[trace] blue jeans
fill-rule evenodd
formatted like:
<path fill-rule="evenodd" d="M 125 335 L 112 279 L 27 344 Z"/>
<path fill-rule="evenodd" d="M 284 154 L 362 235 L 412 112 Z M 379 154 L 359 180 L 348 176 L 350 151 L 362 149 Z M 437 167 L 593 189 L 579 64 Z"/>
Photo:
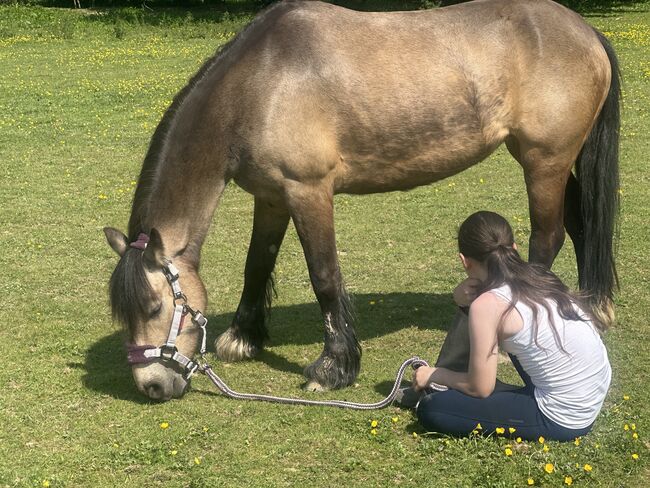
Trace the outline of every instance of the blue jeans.
<path fill-rule="evenodd" d="M 526 386 L 508 391 L 498 391 L 486 398 L 476 398 L 452 389 L 442 392 L 431 393 L 422 398 L 417 408 L 417 415 L 420 422 L 426 430 L 460 437 L 466 436 L 474 430 L 480 422 L 482 429 L 480 434 L 487 435 L 493 433 L 497 427 L 505 427 L 505 435 L 530 440 L 536 440 L 541 436 L 547 439 L 562 441 L 570 441 L 588 433 L 593 425 L 579 429 L 570 429 L 562 426 L 549 419 L 540 411 L 534 396 L 534 385 L 515 357 L 511 355 L 512 361 Z M 508 427 L 516 428 L 515 432 L 509 435 Z"/>

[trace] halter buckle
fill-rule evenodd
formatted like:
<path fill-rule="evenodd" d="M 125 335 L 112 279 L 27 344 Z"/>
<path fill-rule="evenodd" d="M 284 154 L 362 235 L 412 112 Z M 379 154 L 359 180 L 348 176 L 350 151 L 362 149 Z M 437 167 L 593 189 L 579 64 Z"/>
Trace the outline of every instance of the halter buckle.
<path fill-rule="evenodd" d="M 160 356 L 163 361 L 170 361 L 174 359 L 174 355 L 178 352 L 176 347 L 172 345 L 172 346 L 166 344 L 160 347 Z"/>
<path fill-rule="evenodd" d="M 184 376 L 185 380 L 189 380 L 194 373 L 198 370 L 199 366 L 200 365 L 196 362 L 192 361 L 186 367 L 187 372 L 186 372 Z"/>

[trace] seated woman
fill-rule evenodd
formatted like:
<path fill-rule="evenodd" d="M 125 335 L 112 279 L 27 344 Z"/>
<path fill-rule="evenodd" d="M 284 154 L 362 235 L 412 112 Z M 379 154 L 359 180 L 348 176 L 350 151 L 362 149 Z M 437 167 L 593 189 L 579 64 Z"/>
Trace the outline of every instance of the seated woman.
<path fill-rule="evenodd" d="M 511 227 L 504 218 L 493 212 L 481 211 L 469 216 L 460 227 L 458 239 L 461 261 L 468 276 L 454 291 L 454 298 L 461 307 L 469 305 L 469 328 L 470 348 L 468 372 L 459 372 L 440 367 L 419 367 L 414 374 L 414 388 L 423 393 L 416 408 L 419 421 L 429 431 L 461 436 L 469 434 L 480 424 L 483 434 L 489 434 L 499 427 L 516 429 L 514 435 L 527 439 L 545 438 L 566 441 L 588 433 L 600 411 L 610 384 L 611 370 L 606 350 L 599 334 L 604 327 L 583 297 L 572 293 L 556 276 L 544 267 L 523 261 L 518 254 Z M 508 353 L 525 386 L 495 391 L 498 348 Z M 434 392 L 428 388 L 431 383 L 448 386 L 449 390 Z"/>

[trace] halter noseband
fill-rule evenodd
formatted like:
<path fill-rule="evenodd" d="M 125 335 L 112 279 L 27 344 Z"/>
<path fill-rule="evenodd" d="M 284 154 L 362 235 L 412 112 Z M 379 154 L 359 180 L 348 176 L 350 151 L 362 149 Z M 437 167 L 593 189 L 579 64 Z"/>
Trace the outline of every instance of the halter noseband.
<path fill-rule="evenodd" d="M 184 379 L 188 379 L 199 369 L 199 364 L 186 356 L 180 353 L 176 347 L 176 339 L 182 330 L 185 317 L 190 313 L 192 323 L 198 327 L 201 333 L 201 345 L 199 353 L 202 357 L 206 350 L 206 333 L 207 319 L 199 310 L 195 310 L 188 305 L 186 296 L 182 292 L 179 281 L 179 271 L 171 262 L 163 266 L 162 271 L 172 289 L 174 304 L 174 311 L 167 340 L 162 346 L 127 344 L 127 361 L 129 365 L 148 363 L 160 359 L 165 362 L 174 362 L 180 365 L 184 371 Z M 141 246 L 132 246 L 141 250 Z"/>

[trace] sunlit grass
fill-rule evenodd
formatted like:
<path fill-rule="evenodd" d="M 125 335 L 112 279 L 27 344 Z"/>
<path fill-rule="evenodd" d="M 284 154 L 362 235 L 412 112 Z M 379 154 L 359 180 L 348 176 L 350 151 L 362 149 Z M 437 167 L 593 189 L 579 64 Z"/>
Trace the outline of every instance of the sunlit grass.
<path fill-rule="evenodd" d="M 0 352 L 6 363 L 0 370 L 0 487 L 9 486 L 369 486 L 648 486 L 648 415 L 650 411 L 647 310 L 650 245 L 647 238 L 650 68 L 648 61 L 648 5 L 637 4 L 631 9 L 588 19 L 612 38 L 624 71 L 625 104 L 622 134 L 622 214 L 618 261 L 622 287 L 617 299 L 618 326 L 605 336 L 614 372 L 612 389 L 593 432 L 575 443 L 519 442 L 508 424 L 492 437 L 446 438 L 422 431 L 410 412 L 389 408 L 374 413 L 232 401 L 216 395 L 205 378 L 194 379 L 194 390 L 181 400 L 159 405 L 145 402 L 136 391 L 126 364 L 119 327 L 111 323 L 105 286 L 117 259 L 102 238 L 103 225 L 126 226 L 134 186 L 151 134 L 171 100 L 198 67 L 251 18 L 250 13 L 197 12 L 190 17 L 172 11 L 150 20 L 142 10 L 78 11 L 0 6 L 0 267 L 3 271 Z M 521 168 L 501 149 L 487 161 L 443 182 L 407 193 L 335 198 L 339 260 L 358 313 L 357 329 L 365 352 L 357 386 L 324 397 L 372 402 L 384 396 L 402 359 L 415 354 L 431 360 L 454 311 L 450 291 L 463 275 L 454 252 L 456 226 L 472 211 L 485 207 L 503 213 L 511 222 L 524 253 L 530 229 Z M 323 331 L 298 240 L 292 227 L 281 251 L 277 269 L 278 297 L 271 322 L 271 344 L 259 361 L 224 366 L 209 355 L 215 369 L 234 389 L 301 397 L 302 368 L 320 354 Z M 252 197 L 232 185 L 227 189 L 204 248 L 202 274 L 209 290 L 210 338 L 226 328 L 238 303 L 252 218 Z M 570 285 L 576 282 L 575 259 L 567 242 L 554 268 Z M 502 364 L 499 376 L 514 382 L 514 370 Z"/>

